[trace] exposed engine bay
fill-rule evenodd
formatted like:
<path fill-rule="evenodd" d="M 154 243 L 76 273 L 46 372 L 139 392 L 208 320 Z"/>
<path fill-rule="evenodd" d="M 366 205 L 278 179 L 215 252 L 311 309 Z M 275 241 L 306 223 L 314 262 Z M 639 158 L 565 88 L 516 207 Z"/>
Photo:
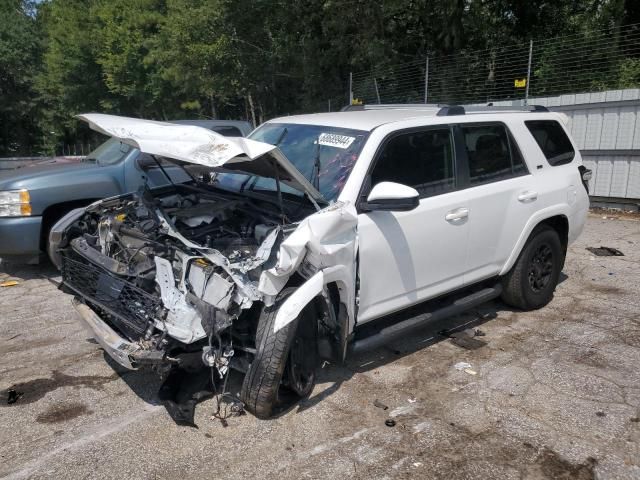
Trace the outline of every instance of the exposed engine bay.
<path fill-rule="evenodd" d="M 129 368 L 136 368 L 147 363 L 160 367 L 202 368 L 203 364 L 217 370 L 221 379 L 231 366 L 232 356 L 237 367 L 243 369 L 243 352 L 254 349 L 253 303 L 265 300 L 257 288 L 261 272 L 275 263 L 278 245 L 295 227 L 292 217 L 309 215 L 308 207 L 301 208 L 300 204 L 281 205 L 231 193 L 203 190 L 187 185 L 179 185 L 155 191 L 141 192 L 105 200 L 91 206 L 66 230 L 64 240 L 59 246 L 64 287 L 79 297 L 117 332 L 132 343 Z"/>

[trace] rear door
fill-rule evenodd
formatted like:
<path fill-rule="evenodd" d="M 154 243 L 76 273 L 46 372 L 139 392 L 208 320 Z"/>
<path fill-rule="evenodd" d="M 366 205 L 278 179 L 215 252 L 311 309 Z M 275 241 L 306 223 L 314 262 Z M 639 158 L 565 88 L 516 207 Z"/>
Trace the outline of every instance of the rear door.
<path fill-rule="evenodd" d="M 465 191 L 469 209 L 468 225 L 469 237 L 466 258 L 465 284 L 469 284 L 498 274 L 505 263 L 530 217 L 536 211 L 539 192 L 536 190 L 533 177 L 529 172 L 513 136 L 506 125 L 500 122 L 485 122 L 481 123 L 462 123 L 455 129 L 462 147 L 459 152 L 460 156 L 467 164 L 467 186 Z"/>
<path fill-rule="evenodd" d="M 434 127 L 411 129 L 393 133 L 382 144 L 365 179 L 361 199 L 366 199 L 371 187 L 382 181 L 396 182 L 413 187 L 420 193 L 420 205 L 412 211 L 402 212 L 375 211 L 358 213 L 359 257 L 359 300 L 358 323 L 365 322 L 462 286 L 465 267 L 468 228 L 467 217 L 468 205 L 463 191 L 458 191 L 453 130 L 447 125 Z"/>

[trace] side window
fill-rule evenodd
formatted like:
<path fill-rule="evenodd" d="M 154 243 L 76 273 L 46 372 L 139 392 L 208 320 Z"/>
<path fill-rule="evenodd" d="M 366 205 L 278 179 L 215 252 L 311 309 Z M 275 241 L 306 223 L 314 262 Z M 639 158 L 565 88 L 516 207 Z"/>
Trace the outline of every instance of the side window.
<path fill-rule="evenodd" d="M 241 132 L 237 127 L 231 126 L 216 126 L 211 128 L 211 130 L 224 136 L 229 137 L 241 137 L 243 136 Z"/>
<path fill-rule="evenodd" d="M 534 121 L 525 121 L 525 124 L 531 133 L 544 154 L 548 162 L 552 166 L 557 166 L 567 164 L 572 162 L 575 156 L 575 152 L 571 143 L 563 128 L 557 121 L 549 120 L 538 120 Z"/>
<path fill-rule="evenodd" d="M 451 132 L 449 128 L 440 128 L 400 134 L 390 139 L 384 146 L 371 174 L 371 185 L 386 181 L 395 182 L 410 186 L 416 189 L 422 198 L 452 191 L 455 187 L 453 145 Z"/>
<path fill-rule="evenodd" d="M 461 126 L 464 138 L 469 163 L 470 185 L 478 185 L 498 181 L 522 175 L 528 173 L 520 152 L 505 126 L 501 124 L 470 125 L 466 124 Z"/>

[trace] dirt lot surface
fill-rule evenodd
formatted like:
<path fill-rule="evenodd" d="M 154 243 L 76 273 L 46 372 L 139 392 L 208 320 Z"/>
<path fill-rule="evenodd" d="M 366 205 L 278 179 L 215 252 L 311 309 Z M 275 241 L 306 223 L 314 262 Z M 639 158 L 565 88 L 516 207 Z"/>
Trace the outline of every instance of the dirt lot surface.
<path fill-rule="evenodd" d="M 176 426 L 156 400 L 158 381 L 153 374 L 117 371 L 79 325 L 69 298 L 46 278 L 58 278 L 52 267 L 0 267 L 0 282 L 15 279 L 19 285 L 0 289 L 0 478 L 238 478 L 470 478 L 485 479 L 594 478 L 623 479 L 640 477 L 640 222 L 632 219 L 603 219 L 601 215 L 592 215 L 580 240 L 570 248 L 562 279 L 551 305 L 532 313 L 515 312 L 498 302 L 484 306 L 477 312 L 450 320 L 448 325 L 474 322 L 485 334 L 486 347 L 467 351 L 436 335 L 444 326 L 437 325 L 412 339 L 350 360 L 345 366 L 325 366 L 311 398 L 272 421 L 260 421 L 249 415 L 229 419 L 227 427 L 209 418 L 215 405 L 211 399 L 200 404 L 196 412 L 197 429 Z M 603 245 L 621 249 L 624 257 L 595 257 L 584 248 Z M 15 403 L 7 405 L 8 388 L 24 393 Z M 472 365 L 464 371 L 453 367 L 460 361 Z M 373 405 L 375 399 L 389 407 L 385 410 Z M 396 420 L 393 427 L 385 426 L 386 419 Z"/>

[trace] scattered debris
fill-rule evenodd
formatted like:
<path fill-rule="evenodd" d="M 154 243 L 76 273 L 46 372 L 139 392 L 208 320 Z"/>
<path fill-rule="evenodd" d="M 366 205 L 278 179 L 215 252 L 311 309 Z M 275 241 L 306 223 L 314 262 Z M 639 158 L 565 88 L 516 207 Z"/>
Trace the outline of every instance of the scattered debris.
<path fill-rule="evenodd" d="M 487 345 L 487 343 L 481 340 L 474 338 L 476 334 L 474 330 L 469 329 L 461 332 L 456 332 L 449 335 L 449 337 L 454 344 L 462 348 L 469 350 L 474 350 L 482 347 Z"/>
<path fill-rule="evenodd" d="M 385 425 L 389 427 L 394 427 L 396 425 L 396 421 L 392 419 L 389 419 L 385 420 Z"/>
<path fill-rule="evenodd" d="M 596 416 L 601 417 L 605 417 L 606 415 L 607 414 L 603 411 L 597 411 L 596 414 Z"/>
<path fill-rule="evenodd" d="M 460 362 L 456 364 L 455 363 L 454 367 L 456 370 L 463 371 L 463 370 L 472 368 L 472 365 L 466 362 Z"/>
<path fill-rule="evenodd" d="M 13 404 L 17 402 L 24 394 L 23 392 L 19 392 L 14 389 L 9 389 L 7 393 L 7 404 Z"/>
<path fill-rule="evenodd" d="M 630 421 L 634 423 L 639 423 L 640 421 L 640 417 L 632 417 L 631 419 L 630 417 Z"/>
<path fill-rule="evenodd" d="M 611 247 L 601 246 L 599 248 L 593 247 L 587 247 L 586 250 L 587 250 L 596 256 L 624 256 L 624 254 L 619 250 Z"/>
<path fill-rule="evenodd" d="M 485 332 L 480 330 L 481 329 L 476 328 L 474 332 L 475 334 L 475 336 L 486 336 L 486 334 Z"/>
<path fill-rule="evenodd" d="M 9 287 L 19 285 L 19 282 L 14 280 L 8 280 L 10 281 L 5 281 L 1 283 L 0 282 L 0 287 Z"/>
<path fill-rule="evenodd" d="M 417 467 L 416 468 L 421 466 L 424 464 L 421 462 L 414 462 L 413 465 L 413 467 Z"/>
<path fill-rule="evenodd" d="M 415 398 L 408 398 L 407 401 L 412 404 L 417 402 L 417 399 Z"/>
<path fill-rule="evenodd" d="M 178 425 L 198 428 L 194 421 L 194 416 L 196 404 L 203 400 L 214 396 L 214 387 L 211 381 L 211 377 L 208 370 L 195 371 L 188 371 L 182 368 L 174 368 L 168 374 L 158 393 L 158 397 L 172 418 Z"/>
<path fill-rule="evenodd" d="M 378 408 L 380 408 L 384 410 L 387 410 L 389 407 L 381 402 L 377 399 L 375 399 L 373 403 L 374 406 Z"/>
<path fill-rule="evenodd" d="M 456 370 L 463 371 L 468 374 L 471 375 L 477 375 L 477 371 L 473 370 L 472 365 L 466 362 L 460 362 L 456 364 L 455 363 L 454 367 Z"/>

